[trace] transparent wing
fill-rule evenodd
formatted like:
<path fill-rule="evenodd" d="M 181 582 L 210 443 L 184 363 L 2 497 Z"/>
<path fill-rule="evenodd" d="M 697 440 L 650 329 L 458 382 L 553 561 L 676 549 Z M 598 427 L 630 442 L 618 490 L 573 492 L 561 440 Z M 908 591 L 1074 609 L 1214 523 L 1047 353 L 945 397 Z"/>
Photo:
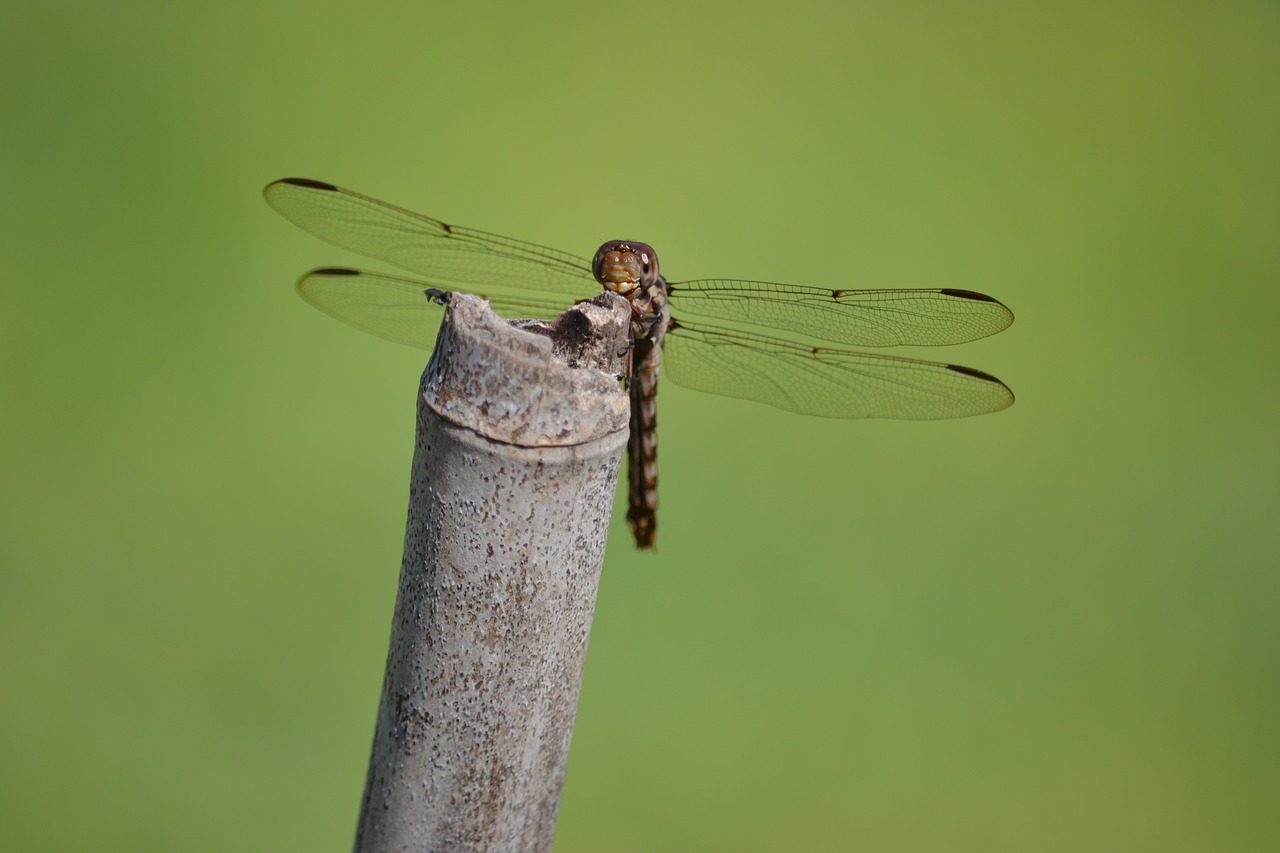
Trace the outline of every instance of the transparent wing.
<path fill-rule="evenodd" d="M 917 419 L 960 417 L 999 410 L 1013 403 L 1011 391 L 991 375 L 955 365 L 822 347 L 685 320 L 686 316 L 711 318 L 860 346 L 958 344 L 998 332 L 1012 323 L 1012 312 L 992 297 L 966 290 L 832 290 L 771 283 L 710 279 L 671 284 L 671 306 L 677 316 L 664 343 L 664 375 L 687 387 L 760 401 L 790 411 L 839 418 L 875 417 Z M 427 275 L 426 281 L 339 268 L 316 269 L 299 280 L 298 292 L 317 308 L 353 326 L 391 340 L 428 349 L 432 347 L 442 310 L 423 292 L 430 287 L 478 291 L 502 314 L 551 318 L 569 305 L 570 297 L 587 298 L 599 291 L 587 261 L 552 249 L 446 223 L 325 183 L 304 179 L 284 179 L 263 190 L 267 201 L 293 223 L 332 243 Z M 527 293 L 563 294 L 562 301 L 541 300 Z"/>
<path fill-rule="evenodd" d="M 772 329 L 788 330 L 830 342 L 876 347 L 903 345 L 926 346 L 958 344 L 985 337 L 1007 328 L 1013 321 L 1013 313 L 999 301 L 978 292 L 954 289 L 837 290 L 762 282 L 707 279 L 670 284 L 670 305 L 675 316 L 705 317 L 741 322 Z"/>
<path fill-rule="evenodd" d="M 445 290 L 500 287 L 569 294 L 587 298 L 599 291 L 588 261 L 556 250 L 476 230 L 451 225 L 333 185 L 308 179 L 290 178 L 270 183 L 263 191 L 265 199 L 277 211 L 303 229 L 334 244 L 430 277 L 431 284 Z"/>
<path fill-rule="evenodd" d="M 761 402 L 787 411 L 832 418 L 940 419 L 964 417 L 997 411 L 1013 404 L 1013 393 L 995 377 L 974 369 L 944 363 L 806 345 L 758 335 L 673 321 L 662 345 L 662 377 L 688 388 Z"/>
<path fill-rule="evenodd" d="M 358 329 L 396 342 L 429 350 L 433 349 L 444 308 L 426 295 L 429 283 L 408 278 L 345 268 L 320 268 L 306 273 L 295 286 L 303 299 L 327 314 Z M 518 297 L 485 296 L 497 313 L 508 318 L 552 318 L 566 310 L 571 304 Z"/>

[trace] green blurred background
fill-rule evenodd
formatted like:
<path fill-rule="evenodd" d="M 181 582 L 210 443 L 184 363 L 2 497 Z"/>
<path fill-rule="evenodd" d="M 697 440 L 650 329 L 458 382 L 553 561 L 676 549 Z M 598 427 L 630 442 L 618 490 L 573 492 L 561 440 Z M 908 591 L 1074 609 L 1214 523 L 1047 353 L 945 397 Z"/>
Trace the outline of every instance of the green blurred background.
<path fill-rule="evenodd" d="M 1280 549 L 1274 529 L 1280 484 L 1280 295 L 1280 6 L 1273 2 L 651 4 L 230 3 L 199 6 L 155 3 L 5 5 L 0 132 L 7 182 L 0 205 L 0 421 L 4 506 L 0 522 L 1 848 L 8 851 L 349 850 L 373 727 L 403 536 L 416 385 L 425 354 L 354 332 L 304 305 L 291 283 L 308 266 L 367 263 L 294 229 L 259 198 L 267 181 L 292 174 L 332 181 L 437 217 L 589 255 L 603 239 L 630 236 L 656 245 L 672 278 L 741 277 L 839 287 L 951 286 L 993 293 L 1019 316 L 1007 333 L 960 348 L 919 353 L 993 371 L 1020 395 L 1010 411 L 960 422 L 827 422 L 665 385 L 662 397 L 662 532 L 658 554 L 637 554 L 616 511 L 557 836 L 557 850 L 1236 851 L 1274 850 L 1280 827 Z"/>

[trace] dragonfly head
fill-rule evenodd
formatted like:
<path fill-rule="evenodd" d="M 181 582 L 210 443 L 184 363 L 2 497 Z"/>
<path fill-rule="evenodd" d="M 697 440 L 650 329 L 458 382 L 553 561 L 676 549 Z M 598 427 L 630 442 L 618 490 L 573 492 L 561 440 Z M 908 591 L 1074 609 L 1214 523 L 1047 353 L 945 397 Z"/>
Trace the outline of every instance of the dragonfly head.
<path fill-rule="evenodd" d="M 593 272 L 596 278 L 604 287 L 628 298 L 638 289 L 649 290 L 659 280 L 659 264 L 655 251 L 647 244 L 629 241 L 608 241 L 599 248 L 593 260 Z"/>

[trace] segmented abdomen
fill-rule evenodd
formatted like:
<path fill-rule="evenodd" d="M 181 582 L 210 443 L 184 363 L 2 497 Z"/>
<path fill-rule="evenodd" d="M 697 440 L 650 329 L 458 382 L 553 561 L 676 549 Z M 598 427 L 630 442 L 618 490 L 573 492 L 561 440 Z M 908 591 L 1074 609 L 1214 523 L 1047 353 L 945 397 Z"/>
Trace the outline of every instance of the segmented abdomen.
<path fill-rule="evenodd" d="M 631 402 L 630 435 L 628 449 L 629 507 L 627 518 L 636 540 L 637 547 L 644 549 L 653 547 L 656 539 L 657 481 L 657 462 L 656 399 L 660 351 L 652 340 L 642 339 L 636 342 L 633 351 L 633 372 L 630 387 Z"/>

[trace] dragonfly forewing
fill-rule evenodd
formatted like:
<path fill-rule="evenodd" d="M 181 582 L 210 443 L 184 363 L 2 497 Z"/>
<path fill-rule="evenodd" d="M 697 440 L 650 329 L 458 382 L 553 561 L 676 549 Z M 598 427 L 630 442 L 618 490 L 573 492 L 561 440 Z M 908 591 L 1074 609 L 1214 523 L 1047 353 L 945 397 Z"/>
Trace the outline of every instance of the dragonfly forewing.
<path fill-rule="evenodd" d="M 1013 314 L 1006 306 L 991 297 L 970 291 L 947 289 L 836 290 L 763 282 L 707 279 L 670 284 L 670 304 L 674 315 L 721 319 L 792 332 L 830 342 L 870 347 L 951 345 L 968 342 L 997 333 L 1012 324 Z"/>
<path fill-rule="evenodd" d="M 503 287 L 590 297 L 599 290 L 588 262 L 567 253 L 473 229 L 454 226 L 342 188 L 309 179 L 284 179 L 266 186 L 263 196 L 277 211 L 303 229 L 331 243 L 429 277 L 431 284 L 446 289 L 494 288 Z"/>

